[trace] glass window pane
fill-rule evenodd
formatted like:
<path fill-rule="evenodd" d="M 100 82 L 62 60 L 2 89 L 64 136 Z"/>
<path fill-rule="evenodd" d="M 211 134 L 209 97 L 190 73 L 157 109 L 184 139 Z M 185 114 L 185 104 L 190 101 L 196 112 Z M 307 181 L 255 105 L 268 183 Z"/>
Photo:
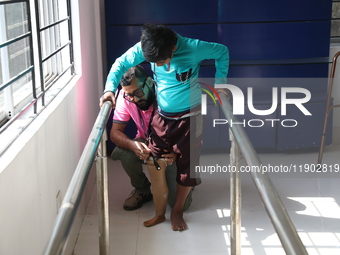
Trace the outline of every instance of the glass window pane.
<path fill-rule="evenodd" d="M 3 76 L 2 71 L 3 73 L 2 68 L 2 63 L 1 59 L 2 61 L 1 48 L 0 51 L 0 88 L 3 83 Z"/>
<path fill-rule="evenodd" d="M 62 69 L 64 70 L 70 66 L 71 64 L 70 51 L 69 47 L 71 47 L 69 46 L 65 48 L 64 48 L 62 52 L 61 51 L 62 55 Z"/>
<path fill-rule="evenodd" d="M 69 32 L 69 28 L 68 24 L 70 24 L 66 21 L 63 22 L 59 25 L 60 29 L 60 39 L 61 45 L 64 45 L 70 41 Z"/>
<path fill-rule="evenodd" d="M 2 118 L 1 117 L 5 117 L 1 114 L 2 113 L 5 111 L 5 104 L 4 95 L 4 91 L 2 90 L 1 89 L 0 93 L 0 123 Z"/>
<path fill-rule="evenodd" d="M 0 91 L 0 124 L 5 117 L 6 117 L 5 115 L 4 100 L 4 91 Z"/>
<path fill-rule="evenodd" d="M 58 10 L 59 14 L 57 15 L 59 15 L 59 19 L 63 19 L 67 17 L 68 16 L 67 7 L 67 0 L 59 0 L 58 3 Z"/>
<path fill-rule="evenodd" d="M 28 25 L 27 8 L 26 3 L 14 3 L 12 4 L 7 4 L 4 6 L 5 18 L 6 26 L 7 30 L 6 31 L 6 38 L 1 38 L 0 44 L 8 40 L 15 38 L 28 32 Z"/>
<path fill-rule="evenodd" d="M 39 10 L 40 24 L 41 28 L 46 26 L 63 19 L 67 18 L 67 4 L 66 0 L 58 0 L 60 1 L 54 0 L 40 0 L 39 3 Z"/>
<path fill-rule="evenodd" d="M 64 47 L 61 51 L 54 55 L 43 63 L 43 67 L 45 80 L 46 86 L 47 87 L 48 87 L 50 82 L 54 80 L 57 76 L 64 72 L 66 69 L 70 67 L 71 63 L 70 53 L 69 48 L 71 46 Z"/>
<path fill-rule="evenodd" d="M 11 78 L 17 75 L 31 66 L 30 53 L 30 47 L 29 40 L 30 39 L 27 38 L 20 40 L 8 46 L 9 56 L 9 64 L 10 76 Z"/>
<path fill-rule="evenodd" d="M 41 96 L 43 86 L 47 90 L 50 86 L 54 86 L 58 90 L 64 87 L 72 76 L 71 70 L 64 72 L 71 64 L 70 47 L 68 44 L 71 38 L 70 37 L 69 21 L 66 20 L 40 32 L 37 36 L 40 37 L 41 45 L 31 45 L 30 37 L 24 38 L 7 45 L 0 49 L 0 86 L 17 76 L 29 68 L 34 64 L 34 69 L 24 75 L 11 84 L 4 90 L 0 91 L 0 122 L 6 118 L 6 112 L 14 110 L 14 115 L 22 110 L 27 104 L 33 100 L 33 91 L 37 96 Z M 8 2 L 0 4 L 0 44 L 21 36 L 30 32 L 33 34 L 38 30 L 29 31 L 29 27 L 28 13 L 30 6 L 27 1 L 16 3 Z M 31 2 L 37 4 L 39 9 L 36 14 L 40 19 L 39 29 L 68 18 L 67 4 L 68 0 L 37 0 Z M 40 68 L 39 60 L 33 64 L 32 54 L 38 57 L 37 50 L 41 50 L 41 61 L 65 45 L 67 46 L 57 53 L 52 56 L 42 63 L 43 70 L 39 70 Z M 36 76 L 36 89 L 33 85 L 33 70 L 37 70 L 36 74 L 43 74 L 43 83 L 40 87 L 40 78 Z M 45 102 L 51 99 L 55 96 L 53 88 L 51 93 L 47 92 L 45 95 Z M 42 106 L 38 111 L 44 108 Z M 58 83 L 54 83 L 57 79 Z M 43 105 L 44 103 L 37 101 Z M 31 18 L 36 20 L 36 17 Z M 64 73 L 61 77 L 61 73 Z"/>
<path fill-rule="evenodd" d="M 31 76 L 31 72 L 28 73 L 21 78 L 12 84 L 13 94 L 13 98 L 14 104 L 15 106 L 21 104 L 19 103 L 24 102 L 25 105 L 33 99 L 32 90 Z"/>
<path fill-rule="evenodd" d="M 52 5 L 53 0 L 52 1 L 40 0 L 39 3 L 39 12 L 40 24 L 40 28 L 41 28 L 50 24 L 54 21 Z"/>
<path fill-rule="evenodd" d="M 333 20 L 332 23 L 331 37 L 339 37 L 340 35 L 340 20 Z"/>
<path fill-rule="evenodd" d="M 340 2 L 333 2 L 332 11 L 332 18 L 331 33 L 331 37 L 340 37 Z"/>
<path fill-rule="evenodd" d="M 59 40 L 56 38 L 58 38 L 56 35 L 55 27 L 51 27 L 51 28 L 45 30 L 41 32 L 42 53 L 42 58 L 44 59 L 56 50 L 60 44 Z"/>
<path fill-rule="evenodd" d="M 46 83 L 51 81 L 51 77 L 57 75 L 56 54 L 43 63 L 44 77 L 45 84 Z"/>
<path fill-rule="evenodd" d="M 340 2 L 333 2 L 332 11 L 332 18 L 340 18 Z"/>
<path fill-rule="evenodd" d="M 70 41 L 67 22 L 63 22 L 60 24 L 44 30 L 44 31 L 41 32 L 42 50 L 43 59 L 61 47 L 62 47 Z"/>

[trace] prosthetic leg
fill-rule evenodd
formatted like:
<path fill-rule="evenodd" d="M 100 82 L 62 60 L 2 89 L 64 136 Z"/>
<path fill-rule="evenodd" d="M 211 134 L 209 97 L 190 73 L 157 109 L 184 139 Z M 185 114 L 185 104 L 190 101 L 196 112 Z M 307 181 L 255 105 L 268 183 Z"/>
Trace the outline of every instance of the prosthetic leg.
<path fill-rule="evenodd" d="M 156 214 L 153 218 L 149 220 L 144 222 L 144 227 L 150 227 L 165 221 L 165 217 L 166 207 L 168 195 L 168 188 L 165 175 L 166 168 L 166 164 L 165 159 L 161 158 L 156 160 L 151 157 L 147 161 L 147 165 L 149 173 L 151 183 L 151 187 L 153 195 L 154 205 Z"/>

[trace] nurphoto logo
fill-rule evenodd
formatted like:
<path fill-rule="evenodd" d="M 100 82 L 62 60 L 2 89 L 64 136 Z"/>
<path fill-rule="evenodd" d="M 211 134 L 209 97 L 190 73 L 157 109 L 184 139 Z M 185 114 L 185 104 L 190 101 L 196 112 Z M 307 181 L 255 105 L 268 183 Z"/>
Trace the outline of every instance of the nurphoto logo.
<path fill-rule="evenodd" d="M 262 127 L 266 123 L 271 124 L 271 127 L 275 127 L 275 122 L 285 127 L 294 127 L 298 125 L 298 121 L 294 119 L 289 119 L 263 118 L 262 116 L 266 116 L 274 113 L 278 109 L 279 103 L 279 87 L 271 87 L 271 106 L 267 109 L 256 109 L 254 105 L 253 94 L 253 87 L 247 87 L 247 98 L 240 88 L 231 84 L 215 84 L 215 88 L 211 88 L 216 96 L 217 93 L 215 89 L 228 89 L 231 94 L 233 99 L 232 102 L 232 109 L 235 116 L 245 114 L 245 106 L 247 106 L 249 111 L 253 114 L 262 118 L 237 121 L 230 121 L 229 125 L 239 125 L 253 127 Z M 287 116 L 287 105 L 293 105 L 299 109 L 305 116 L 311 116 L 312 114 L 308 111 L 304 105 L 306 103 L 311 99 L 311 94 L 309 90 L 301 87 L 280 87 L 280 93 L 281 97 L 280 104 L 280 112 L 281 116 Z M 206 94 L 202 94 L 202 115 L 207 115 L 207 103 Z M 228 124 L 228 119 L 213 119 L 213 126 Z M 290 93 L 295 93 L 295 98 L 289 98 Z M 302 96 L 296 99 L 296 95 Z M 208 94 L 212 97 L 211 93 Z M 221 105 L 222 102 L 219 100 Z"/>

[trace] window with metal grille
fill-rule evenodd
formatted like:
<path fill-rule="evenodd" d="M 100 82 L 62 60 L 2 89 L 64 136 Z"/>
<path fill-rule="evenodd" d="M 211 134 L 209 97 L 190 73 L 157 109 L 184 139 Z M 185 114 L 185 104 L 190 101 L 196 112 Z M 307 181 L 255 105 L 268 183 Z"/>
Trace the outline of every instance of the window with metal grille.
<path fill-rule="evenodd" d="M 331 37 L 332 41 L 337 42 L 339 42 L 340 40 L 340 0 L 333 0 L 332 9 L 332 18 L 331 33 Z"/>
<path fill-rule="evenodd" d="M 20 117 L 24 112 L 31 111 L 31 120 L 56 96 L 63 86 L 65 86 L 74 74 L 72 43 L 70 0 L 0 0 L 0 133 L 2 133 Z"/>

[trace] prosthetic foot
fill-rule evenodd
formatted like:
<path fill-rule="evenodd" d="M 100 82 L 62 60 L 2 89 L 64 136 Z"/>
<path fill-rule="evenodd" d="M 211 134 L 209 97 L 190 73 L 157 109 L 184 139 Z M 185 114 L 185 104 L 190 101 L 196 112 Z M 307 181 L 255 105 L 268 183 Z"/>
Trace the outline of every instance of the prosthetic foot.
<path fill-rule="evenodd" d="M 166 161 L 162 158 L 154 161 L 151 157 L 147 161 L 147 165 L 149 173 L 151 184 L 151 189 L 152 189 L 154 205 L 156 214 L 153 218 L 149 220 L 144 222 L 144 227 L 150 227 L 165 221 L 165 217 L 166 207 L 168 195 L 168 189 L 166 181 L 165 173 L 166 169 Z"/>

